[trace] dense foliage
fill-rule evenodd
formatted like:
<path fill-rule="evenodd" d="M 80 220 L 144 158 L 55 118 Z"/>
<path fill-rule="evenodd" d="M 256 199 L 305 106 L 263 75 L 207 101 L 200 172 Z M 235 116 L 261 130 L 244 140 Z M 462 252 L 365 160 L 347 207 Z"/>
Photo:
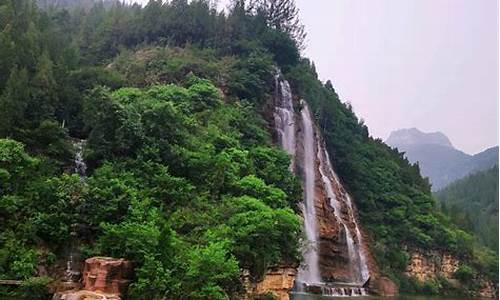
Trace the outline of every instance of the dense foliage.
<path fill-rule="evenodd" d="M 261 276 L 268 266 L 279 263 L 297 264 L 300 226 L 296 203 L 301 199 L 300 185 L 288 169 L 289 157 L 273 145 L 267 119 L 272 92 L 274 68 L 279 66 L 292 83 L 294 91 L 311 104 L 338 172 L 355 199 L 364 226 L 372 237 L 371 245 L 383 272 L 400 281 L 410 248 L 446 250 L 472 262 L 470 268 L 483 272 L 492 265 L 489 252 L 479 258 L 470 235 L 456 228 L 435 210 L 429 183 L 420 177 L 418 166 L 409 164 L 402 154 L 369 137 L 367 128 L 356 117 L 349 106 L 340 101 L 330 82 L 324 85 L 318 80 L 312 64 L 300 56 L 301 30 L 292 1 L 284 1 L 288 12 L 270 11 L 269 1 L 251 1 L 255 6 L 248 6 L 245 1 L 234 1 L 228 13 L 219 12 L 206 0 L 151 1 L 146 6 L 97 3 L 89 8 L 62 9 L 48 5 L 40 11 L 31 0 L 0 0 L 0 279 L 27 279 L 44 273 L 53 274 L 64 265 L 71 244 L 77 244 L 81 257 L 96 255 L 124 256 L 137 262 L 136 276 L 129 293 L 135 299 L 224 299 L 241 293 L 240 270 L 247 267 L 255 278 Z M 84 156 L 88 166 L 86 179 L 73 174 L 74 143 L 85 138 Z M 24 290 L 38 289 L 40 282 L 30 278 Z"/>
<path fill-rule="evenodd" d="M 498 165 L 486 171 L 479 172 L 457 181 L 451 184 L 445 188 L 435 193 L 438 202 L 438 206 L 445 215 L 449 216 L 451 220 L 461 228 L 473 234 L 483 244 L 495 251 L 498 251 L 498 230 L 499 182 Z"/>
<path fill-rule="evenodd" d="M 136 278 L 130 289 L 130 296 L 137 299 L 221 299 L 241 293 L 240 270 L 246 267 L 254 277 L 260 277 L 268 266 L 279 263 L 298 264 L 300 224 L 296 211 L 301 192 L 299 182 L 289 171 L 289 156 L 272 145 L 271 137 L 259 112 L 271 94 L 274 57 L 283 64 L 298 58 L 298 51 L 289 35 L 267 26 L 267 20 L 249 14 L 241 4 L 236 4 L 229 16 L 219 14 L 205 1 L 173 1 L 166 4 L 153 0 L 144 8 L 116 3 L 108 8 L 99 2 L 89 10 L 77 9 L 70 11 L 52 8 L 40 12 L 31 1 L 0 1 L 0 77 L 0 121 L 0 279 L 27 279 L 40 274 L 40 266 L 51 276 L 65 264 L 70 245 L 77 243 L 80 256 L 105 255 L 129 258 L 137 263 Z M 75 139 L 85 138 L 84 156 L 89 168 L 84 179 L 72 173 Z M 20 293 L 41 287 L 38 281 L 29 279 Z M 157 45 L 138 51 L 129 50 L 143 43 Z M 291 49 L 290 56 L 281 49 Z"/>

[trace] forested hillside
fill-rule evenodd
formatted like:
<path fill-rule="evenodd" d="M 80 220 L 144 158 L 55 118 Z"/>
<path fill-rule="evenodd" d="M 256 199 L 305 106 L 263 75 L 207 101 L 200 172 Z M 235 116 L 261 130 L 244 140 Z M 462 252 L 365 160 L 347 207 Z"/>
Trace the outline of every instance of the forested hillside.
<path fill-rule="evenodd" d="M 299 259 L 300 218 L 297 203 L 303 198 L 299 182 L 289 170 L 289 157 L 274 145 L 269 124 L 276 68 L 280 68 L 292 85 L 293 92 L 308 101 L 313 110 L 336 169 L 354 198 L 364 227 L 371 237 L 369 242 L 383 273 L 391 277 L 406 290 L 416 292 L 421 287 L 403 275 L 410 249 L 416 248 L 448 251 L 461 258 L 474 272 L 495 278 L 498 265 L 496 255 L 474 245 L 473 238 L 435 211 L 429 183 L 420 176 L 418 167 L 379 140 L 370 137 L 366 126 L 359 121 L 349 105 L 341 102 L 331 82 L 319 82 L 313 63 L 300 55 L 304 35 L 293 1 L 282 1 L 287 6 L 276 6 L 272 0 L 252 1 L 235 0 L 227 13 L 219 12 L 205 0 L 150 1 L 147 6 L 116 4 L 107 8 L 99 1 L 90 9 L 67 10 L 55 8 L 40 10 L 31 0 L 0 0 L 0 279 L 27 279 L 37 276 L 59 276 L 66 262 L 70 244 L 75 244 L 80 256 L 107 255 L 132 259 L 136 264 L 136 277 L 129 290 L 133 299 L 217 299 L 234 298 L 242 292 L 240 269 L 249 269 L 254 278 L 260 277 L 269 266 L 276 264 L 298 265 Z M 84 157 L 89 167 L 84 178 L 73 172 L 76 141 L 85 140 Z"/>
<path fill-rule="evenodd" d="M 495 251 L 498 251 L 498 219 L 499 191 L 498 180 L 499 182 L 498 165 L 486 171 L 479 172 L 457 181 L 439 191 L 435 194 L 438 200 L 439 207 L 444 214 L 449 216 L 452 221 L 465 230 L 474 233 L 474 236 L 483 244 L 489 247 Z"/>

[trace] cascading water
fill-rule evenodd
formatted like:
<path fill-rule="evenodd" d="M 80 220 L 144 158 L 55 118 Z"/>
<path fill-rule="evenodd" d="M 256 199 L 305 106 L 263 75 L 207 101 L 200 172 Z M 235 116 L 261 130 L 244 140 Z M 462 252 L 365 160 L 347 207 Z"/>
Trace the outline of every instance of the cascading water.
<path fill-rule="evenodd" d="M 303 168 L 304 196 L 304 200 L 302 205 L 304 221 L 304 225 L 307 241 L 307 247 L 304 254 L 304 259 L 305 265 L 301 266 L 299 271 L 297 280 L 300 282 L 317 284 L 322 282 L 319 269 L 318 240 L 317 218 L 315 204 L 315 181 L 316 177 L 315 166 L 315 135 L 311 115 L 307 106 L 302 107 L 301 114 L 303 137 Z"/>
<path fill-rule="evenodd" d="M 64 281 L 68 283 L 73 283 L 78 282 L 81 275 L 78 269 L 77 264 L 78 251 L 77 242 L 77 232 L 78 224 L 76 223 L 71 224 L 70 241 L 68 260 L 66 264 L 65 276 Z M 74 164 L 74 173 L 79 175 L 82 182 L 86 180 L 86 173 L 87 167 L 85 162 L 83 158 L 83 153 L 86 140 L 78 140 L 74 142 L 75 153 Z"/>
<path fill-rule="evenodd" d="M 362 236 L 358 224 L 354 215 L 352 200 L 349 194 L 343 189 L 340 189 L 345 199 L 347 206 L 348 211 L 349 219 L 353 221 L 356 235 L 357 243 L 357 250 L 359 269 L 359 278 L 361 281 L 361 283 L 365 283 L 369 279 L 370 275 L 368 267 L 366 253 L 362 247 L 363 243 Z M 341 187 L 340 179 L 336 173 L 331 165 L 331 161 L 328 153 L 325 148 L 324 152 L 327 164 L 329 170 L 331 170 L 331 174 L 334 180 L 336 185 Z"/>
<path fill-rule="evenodd" d="M 274 113 L 275 128 L 276 128 L 278 135 L 278 140 L 283 149 L 292 156 L 292 162 L 290 166 L 291 170 L 293 170 L 294 166 L 295 146 L 296 148 L 294 111 L 293 104 L 292 95 L 289 83 L 285 80 L 281 80 L 281 74 L 278 73 L 275 77 L 275 94 L 276 103 Z"/>
<path fill-rule="evenodd" d="M 355 283 L 363 284 L 369 279 L 369 273 L 366 256 L 362 247 L 362 239 L 360 231 L 353 212 L 353 207 L 351 199 L 348 193 L 341 189 L 342 195 L 346 202 L 348 215 L 349 218 L 354 224 L 355 235 L 357 240 L 355 245 L 351 231 L 340 214 L 341 208 L 341 203 L 335 194 L 332 187 L 333 183 L 330 178 L 330 175 L 334 180 L 336 185 L 341 187 L 338 177 L 333 169 L 328 153 L 323 144 L 322 146 L 318 139 L 318 149 L 322 149 L 323 149 L 323 153 L 318 150 L 318 156 L 320 163 L 320 172 L 332 207 L 333 207 L 336 218 L 342 225 L 346 234 L 346 240 L 350 262 L 352 269 L 354 278 L 353 279 Z"/>
<path fill-rule="evenodd" d="M 302 100 L 300 115 L 296 115 L 294 110 L 292 93 L 289 85 L 278 70 L 275 80 L 275 102 L 274 119 L 278 142 L 281 146 L 292 158 L 290 169 L 295 172 L 295 166 L 299 164 L 304 192 L 304 198 L 301 205 L 304 221 L 304 229 L 306 240 L 303 252 L 303 262 L 298 271 L 296 288 L 301 292 L 321 293 L 326 296 L 363 296 L 367 293 L 362 286 L 370 276 L 364 251 L 361 233 L 355 218 L 352 201 L 341 185 L 340 181 L 335 173 L 324 145 L 321 141 L 320 134 L 315 125 L 309 108 L 306 102 Z M 345 237 L 345 245 L 347 249 L 348 264 L 344 267 L 345 281 L 324 282 L 321 275 L 324 270 L 320 268 L 320 247 L 320 232 L 318 224 L 318 213 L 321 214 L 323 228 L 326 214 L 334 217 L 328 220 L 336 220 L 335 224 L 342 227 Z M 326 210 L 324 205 L 334 208 L 331 214 L 332 209 Z M 325 195 L 321 196 L 317 191 L 324 191 Z M 296 123 L 296 119 L 301 121 Z"/>
<path fill-rule="evenodd" d="M 325 159 L 321 150 L 322 149 L 326 152 L 320 143 L 319 138 L 317 146 L 318 150 L 317 154 L 320 164 L 319 171 L 324 185 L 326 190 L 327 196 L 330 201 L 330 205 L 334 208 L 334 213 L 337 220 L 343 228 L 345 233 L 347 247 L 351 270 L 352 275 L 356 277 L 352 279 L 358 279 L 357 276 L 358 274 L 355 268 L 357 255 L 354 243 L 353 237 L 349 228 L 346 224 L 340 213 L 341 211 L 341 204 L 335 194 L 333 190 L 333 184 L 328 175 L 331 176 L 332 170 L 328 162 L 325 163 Z"/>
<path fill-rule="evenodd" d="M 314 156 L 314 134 L 310 114 L 306 117 L 302 117 L 302 122 L 307 124 L 303 127 L 309 129 L 304 131 L 304 140 L 309 141 L 304 144 L 304 157 L 308 157 L 311 159 L 304 159 L 305 165 L 304 170 L 304 199 L 302 206 L 306 236 L 306 246 L 304 250 L 304 262 L 299 271 L 297 280 L 306 283 L 320 283 L 321 279 L 319 269 L 319 258 L 317 252 L 317 242 L 318 236 L 316 226 L 316 217 L 314 203 L 314 185 L 315 177 L 312 154 Z M 291 170 L 294 170 L 296 150 L 296 138 L 295 115 L 291 90 L 288 82 L 282 79 L 280 72 L 275 76 L 276 102 L 274 114 L 275 127 L 278 134 L 278 140 L 281 146 L 286 152 L 292 156 Z M 301 112 L 308 114 L 308 109 L 307 112 Z"/>
<path fill-rule="evenodd" d="M 83 158 L 83 152 L 86 141 L 84 140 L 79 140 L 74 143 L 75 150 L 76 148 L 75 155 L 74 163 L 75 165 L 74 172 L 79 175 L 81 179 L 85 179 L 86 175 L 87 166 Z"/>

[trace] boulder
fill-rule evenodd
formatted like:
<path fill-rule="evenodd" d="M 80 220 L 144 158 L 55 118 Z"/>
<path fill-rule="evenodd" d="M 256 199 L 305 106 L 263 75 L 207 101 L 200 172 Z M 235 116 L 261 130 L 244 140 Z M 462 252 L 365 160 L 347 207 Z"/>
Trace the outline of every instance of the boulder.
<path fill-rule="evenodd" d="M 133 265 L 131 262 L 124 259 L 118 259 L 107 257 L 93 257 L 86 260 L 83 275 L 83 289 L 87 291 L 97 292 L 120 295 L 124 295 L 133 275 Z"/>
<path fill-rule="evenodd" d="M 379 278 L 372 280 L 370 280 L 369 286 L 369 290 L 371 294 L 374 294 L 380 296 L 386 297 L 390 297 L 397 296 L 399 292 L 398 286 L 390 279 L 387 277 L 379 277 Z"/>

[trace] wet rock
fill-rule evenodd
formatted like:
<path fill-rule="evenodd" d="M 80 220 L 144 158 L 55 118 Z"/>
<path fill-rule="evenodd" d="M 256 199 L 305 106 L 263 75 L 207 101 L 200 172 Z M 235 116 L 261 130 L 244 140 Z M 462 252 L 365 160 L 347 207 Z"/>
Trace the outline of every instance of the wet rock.
<path fill-rule="evenodd" d="M 307 293 L 313 294 L 316 295 L 322 295 L 323 293 L 321 286 L 315 285 L 307 285 L 305 289 Z"/>

